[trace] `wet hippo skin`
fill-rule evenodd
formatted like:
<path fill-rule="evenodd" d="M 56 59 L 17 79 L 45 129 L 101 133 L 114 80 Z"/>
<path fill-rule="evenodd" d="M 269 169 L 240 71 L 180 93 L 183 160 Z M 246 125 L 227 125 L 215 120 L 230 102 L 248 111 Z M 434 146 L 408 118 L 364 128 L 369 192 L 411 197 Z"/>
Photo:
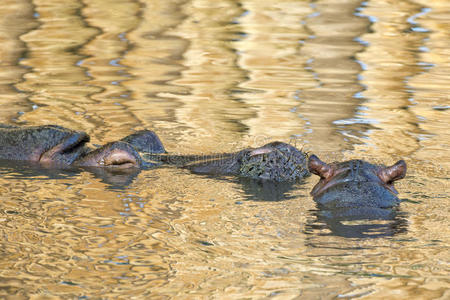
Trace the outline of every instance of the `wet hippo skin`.
<path fill-rule="evenodd" d="M 154 132 L 148 130 L 144 130 L 129 136 L 120 141 L 109 143 L 99 148 L 94 150 L 86 145 L 89 141 L 89 137 L 85 132 L 71 130 L 57 125 L 52 125 L 20 127 L 5 125 L 0 125 L 0 159 L 38 162 L 43 165 L 60 167 L 67 166 L 98 167 L 131 168 L 130 167 L 138 168 L 142 167 L 142 160 L 137 150 L 148 150 L 157 153 L 165 153 L 164 147 Z"/>
<path fill-rule="evenodd" d="M 48 163 L 49 162 L 54 162 L 59 164 L 68 165 L 72 164 L 76 159 L 84 154 L 88 149 L 84 146 L 89 140 L 88 134 L 82 132 L 78 132 L 54 125 L 19 127 L 2 125 L 0 128 L 0 158 L 8 160 L 19 160 Z"/>
<path fill-rule="evenodd" d="M 328 164 L 321 161 L 316 155 L 311 155 L 308 162 L 309 171 L 314 174 L 320 176 L 320 180 L 312 190 L 311 194 L 316 202 L 323 207 L 332 208 L 369 207 L 388 208 L 398 205 L 400 201 L 397 197 L 398 192 L 394 187 L 394 182 L 405 177 L 407 168 L 405 162 L 401 160 L 391 166 L 376 165 L 360 160 L 353 160 L 337 163 Z"/>
<path fill-rule="evenodd" d="M 55 125 L 21 127 L 0 125 L 0 159 L 11 160 L 33 161 L 44 165 L 62 167 L 67 166 L 88 167 L 143 168 L 158 165 L 157 161 L 161 164 L 174 165 L 188 169 L 195 173 L 217 175 L 235 175 L 243 177 L 281 182 L 300 180 L 310 175 L 306 165 L 307 155 L 290 144 L 279 142 L 273 142 L 258 148 L 248 148 L 237 152 L 207 155 L 175 155 L 167 154 L 161 141 L 153 131 L 147 130 L 141 130 L 118 141 L 112 142 L 96 149 L 88 148 L 89 137 L 86 133 L 69 129 Z"/>
<path fill-rule="evenodd" d="M 133 146 L 136 151 L 146 153 L 167 153 L 161 141 L 155 132 L 148 130 L 140 130 L 120 140 L 121 141 L 129 144 Z"/>
<path fill-rule="evenodd" d="M 237 152 L 206 155 L 166 155 L 157 157 L 152 154 L 152 159 L 160 159 L 165 163 L 189 169 L 194 173 L 200 174 L 219 175 L 236 175 L 242 177 L 282 182 L 300 180 L 310 175 L 306 165 L 307 158 L 306 154 L 291 145 L 281 142 L 273 142 L 258 148 L 248 148 Z"/>

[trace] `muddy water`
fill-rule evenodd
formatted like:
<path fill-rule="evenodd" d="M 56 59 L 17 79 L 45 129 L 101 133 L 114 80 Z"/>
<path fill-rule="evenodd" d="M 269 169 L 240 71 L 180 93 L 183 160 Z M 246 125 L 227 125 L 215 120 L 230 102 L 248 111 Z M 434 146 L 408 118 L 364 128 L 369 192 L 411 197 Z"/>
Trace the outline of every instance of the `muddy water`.
<path fill-rule="evenodd" d="M 0 122 L 8 124 L 55 124 L 88 132 L 96 145 L 111 141 L 143 128 L 156 130 L 169 151 L 183 153 L 230 151 L 275 140 L 291 142 L 330 161 L 357 157 L 388 164 L 402 157 L 408 164 L 408 177 L 397 185 L 403 204 L 382 219 L 348 220 L 318 211 L 309 194 L 316 177 L 291 185 L 264 185 L 235 178 L 204 177 L 175 169 L 155 169 L 133 174 L 112 174 L 96 170 L 46 170 L 25 164 L 3 164 L 0 168 L 0 230 L 1 234 L 0 295 L 21 298 L 100 298 L 255 299 L 346 298 L 449 299 L 449 186 L 450 156 L 449 149 L 450 7 L 447 0 L 364 1 L 176 0 L 153 1 L 5 0 L 0 3 L 0 90 Z"/>

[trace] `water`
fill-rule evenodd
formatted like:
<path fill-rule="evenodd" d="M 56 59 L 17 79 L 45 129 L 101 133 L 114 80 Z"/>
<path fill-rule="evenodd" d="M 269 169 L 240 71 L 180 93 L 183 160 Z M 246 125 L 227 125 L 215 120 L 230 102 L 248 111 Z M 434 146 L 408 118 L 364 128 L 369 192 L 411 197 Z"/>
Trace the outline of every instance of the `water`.
<path fill-rule="evenodd" d="M 0 287 L 1 296 L 67 298 L 193 298 L 234 299 L 365 298 L 428 299 L 449 299 L 449 169 L 449 55 L 450 7 L 447 1 L 296 1 L 166 0 L 156 1 L 3 0 L 0 5 L 0 40 L 2 44 L 0 68 L 0 123 L 33 125 L 54 124 L 88 132 L 94 144 L 104 144 L 145 128 L 155 130 L 171 153 L 205 153 L 235 150 L 276 140 L 289 142 L 328 161 L 357 158 L 390 165 L 402 157 L 408 164 L 408 176 L 396 185 L 403 201 L 398 210 L 386 212 L 382 218 L 349 218 L 318 210 L 308 193 L 318 179 L 312 176 L 300 184 L 263 185 L 239 178 L 199 176 L 172 167 L 119 175 L 93 170 L 45 170 L 29 164 L 2 164 L 0 168 L 0 230 L 1 234 Z"/>

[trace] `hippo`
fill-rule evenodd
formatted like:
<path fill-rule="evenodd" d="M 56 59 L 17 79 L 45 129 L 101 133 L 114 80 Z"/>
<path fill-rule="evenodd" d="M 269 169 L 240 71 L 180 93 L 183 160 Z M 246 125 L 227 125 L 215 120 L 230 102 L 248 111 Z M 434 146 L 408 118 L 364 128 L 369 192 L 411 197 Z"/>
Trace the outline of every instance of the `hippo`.
<path fill-rule="evenodd" d="M 165 152 L 163 145 L 155 133 L 149 130 L 143 130 L 127 137 L 119 141 L 109 143 L 97 149 L 92 149 L 86 145 L 90 138 L 85 132 L 71 130 L 57 125 L 52 125 L 21 127 L 6 125 L 0 125 L 0 159 L 37 162 L 43 165 L 60 167 L 69 166 L 92 167 L 131 168 L 140 168 L 143 164 L 141 157 L 138 152 L 143 150 L 152 151 L 155 153 L 161 153 Z"/>
<path fill-rule="evenodd" d="M 71 166 L 80 167 L 105 167 L 118 169 L 151 167 L 163 164 L 173 165 L 191 170 L 193 173 L 217 175 L 235 175 L 249 178 L 273 181 L 296 181 L 310 175 L 306 165 L 307 155 L 293 146 L 282 142 L 273 142 L 258 148 L 248 148 L 237 152 L 205 155 L 176 155 L 168 154 L 159 138 L 152 130 L 141 130 L 118 141 L 109 143 L 96 149 L 92 149 L 86 145 L 90 139 L 86 133 L 69 129 L 55 125 L 21 127 L 6 125 L 0 125 L 0 159 L 37 162 L 43 165 L 61 167 Z"/>
<path fill-rule="evenodd" d="M 160 156 L 150 155 L 149 158 L 154 159 L 159 159 L 168 164 L 176 165 L 180 167 L 188 169 L 194 173 L 198 174 L 219 175 L 234 175 L 242 177 L 270 181 L 281 182 L 298 181 L 310 175 L 306 165 L 307 155 L 293 146 L 289 144 L 281 142 L 272 142 L 257 148 L 247 148 L 237 152 L 206 155 L 172 155 Z"/>
<path fill-rule="evenodd" d="M 397 196 L 398 192 L 394 187 L 394 182 L 405 177 L 407 168 L 406 164 L 402 159 L 391 166 L 375 165 L 362 160 L 351 160 L 338 163 L 334 163 L 328 164 L 322 161 L 315 155 L 310 155 L 308 162 L 308 168 L 311 173 L 320 176 L 320 180 L 311 191 L 314 200 L 318 203 L 321 208 L 333 209 L 350 208 L 358 208 L 358 211 L 364 208 L 389 208 L 397 206 L 400 202 Z"/>

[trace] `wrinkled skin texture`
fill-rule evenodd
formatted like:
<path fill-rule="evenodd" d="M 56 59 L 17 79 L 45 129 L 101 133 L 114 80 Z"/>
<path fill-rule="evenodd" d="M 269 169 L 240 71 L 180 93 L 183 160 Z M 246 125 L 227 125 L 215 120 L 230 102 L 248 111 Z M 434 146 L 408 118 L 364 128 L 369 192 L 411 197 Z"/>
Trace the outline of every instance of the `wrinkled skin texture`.
<path fill-rule="evenodd" d="M 306 165 L 307 156 L 303 152 L 288 144 L 280 142 L 273 142 L 261 147 L 246 152 L 243 156 L 240 164 L 239 175 L 252 178 L 258 178 L 276 181 L 293 181 L 304 178 L 309 175 Z"/>
<path fill-rule="evenodd" d="M 4 125 L 0 125 L 0 159 L 9 160 L 15 160 L 37 162 L 43 165 L 62 167 L 67 166 L 96 167 L 127 168 L 139 168 L 143 166 L 142 158 L 137 151 L 142 150 L 154 151 L 157 153 L 164 153 L 165 151 L 159 139 L 154 132 L 147 130 L 140 131 L 125 138 L 120 141 L 109 143 L 97 149 L 93 150 L 85 144 L 89 141 L 89 137 L 86 133 L 71 130 L 59 126 L 53 125 L 22 127 Z"/>
<path fill-rule="evenodd" d="M 311 194 L 314 199 L 321 207 L 332 208 L 372 207 L 381 208 L 389 208 L 398 205 L 400 201 L 396 196 L 398 193 L 394 187 L 394 181 L 404 178 L 406 174 L 406 164 L 402 159 L 392 166 L 388 167 L 380 165 L 374 165 L 361 160 L 353 160 L 337 163 L 327 164 L 322 161 L 317 156 L 313 155 L 309 158 L 308 167 L 310 172 L 321 177 L 320 182 L 312 189 Z"/>
<path fill-rule="evenodd" d="M 286 181 L 294 181 L 302 179 L 309 175 L 306 165 L 306 154 L 292 146 L 288 144 L 280 142 L 273 142 L 258 148 L 249 148 L 233 153 L 214 154 L 205 156 L 197 155 L 170 155 L 158 157 L 165 163 L 176 165 L 186 168 L 197 174 L 224 175 L 235 175 L 243 177 L 281 182 Z M 152 155 L 151 159 L 159 159 Z"/>

